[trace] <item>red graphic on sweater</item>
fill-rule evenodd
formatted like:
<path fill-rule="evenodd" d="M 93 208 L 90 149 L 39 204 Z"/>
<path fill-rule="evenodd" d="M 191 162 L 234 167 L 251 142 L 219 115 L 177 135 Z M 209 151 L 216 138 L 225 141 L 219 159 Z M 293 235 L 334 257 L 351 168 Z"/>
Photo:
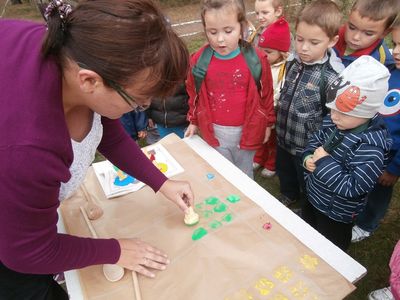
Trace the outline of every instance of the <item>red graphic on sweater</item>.
<path fill-rule="evenodd" d="M 344 112 L 348 112 L 352 111 L 355 107 L 363 102 L 363 101 L 368 97 L 364 96 L 360 98 L 360 88 L 356 86 L 350 86 L 350 87 L 346 89 L 343 93 L 338 96 L 335 103 L 338 110 Z"/>

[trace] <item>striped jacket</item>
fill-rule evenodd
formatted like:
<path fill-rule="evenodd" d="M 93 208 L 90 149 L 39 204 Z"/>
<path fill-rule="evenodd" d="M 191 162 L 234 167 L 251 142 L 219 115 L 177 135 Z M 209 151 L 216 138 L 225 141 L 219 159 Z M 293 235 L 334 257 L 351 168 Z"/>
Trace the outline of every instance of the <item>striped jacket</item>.
<path fill-rule="evenodd" d="M 323 157 L 316 162 L 316 168 L 313 173 L 306 172 L 305 177 L 308 195 L 308 199 L 313 206 L 327 216 L 336 221 L 347 223 L 352 222 L 354 217 L 364 208 L 367 194 L 371 191 L 385 168 L 388 160 L 388 155 L 392 141 L 381 116 L 377 115 L 370 121 L 367 129 L 359 133 L 352 133 L 348 131 L 337 131 L 338 135 L 342 135 L 343 139 L 339 145 L 331 151 L 330 155 Z M 336 127 L 329 115 L 324 118 L 322 128 L 312 136 L 303 154 L 303 159 L 307 156 L 314 153 L 315 149 L 323 145 Z"/>
<path fill-rule="evenodd" d="M 302 63 L 297 55 L 291 55 L 288 59 L 288 68 L 285 83 L 282 89 L 277 108 L 277 119 L 276 126 L 278 145 L 294 155 L 301 155 L 311 135 L 321 127 L 323 115 L 323 107 L 321 103 L 320 88 L 321 75 L 323 66 L 325 63 L 325 74 L 324 79 L 325 85 L 325 90 L 330 84 L 344 68 L 340 60 L 332 49 L 328 49 L 328 54 L 320 61 L 310 64 Z M 289 62 L 294 60 L 294 64 Z"/>

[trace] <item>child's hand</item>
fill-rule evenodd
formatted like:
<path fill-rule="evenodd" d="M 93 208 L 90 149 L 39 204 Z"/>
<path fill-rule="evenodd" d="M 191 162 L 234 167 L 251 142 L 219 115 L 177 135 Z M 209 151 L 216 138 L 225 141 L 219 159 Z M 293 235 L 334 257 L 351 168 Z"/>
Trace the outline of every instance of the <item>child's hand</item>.
<path fill-rule="evenodd" d="M 306 168 L 309 172 L 313 172 L 314 171 L 316 167 L 313 156 L 310 156 L 305 162 L 304 164 Z"/>
<path fill-rule="evenodd" d="M 319 147 L 315 150 L 315 151 L 313 155 L 313 159 L 314 163 L 323 157 L 327 156 L 330 154 L 326 152 L 322 146 L 321 146 Z"/>
<path fill-rule="evenodd" d="M 138 132 L 138 138 L 141 139 L 145 138 L 147 135 L 147 131 L 146 130 L 142 130 Z"/>
<path fill-rule="evenodd" d="M 268 142 L 269 139 L 271 134 L 271 127 L 266 127 L 265 136 L 263 142 L 264 143 Z"/>
<path fill-rule="evenodd" d="M 381 185 L 386 186 L 392 186 L 398 181 L 399 177 L 390 173 L 386 171 L 384 171 L 382 175 L 379 177 L 378 181 Z"/>
<path fill-rule="evenodd" d="M 186 130 L 185 133 L 184 137 L 191 137 L 195 134 L 196 134 L 198 130 L 198 126 L 194 125 L 195 124 L 190 124 Z"/>

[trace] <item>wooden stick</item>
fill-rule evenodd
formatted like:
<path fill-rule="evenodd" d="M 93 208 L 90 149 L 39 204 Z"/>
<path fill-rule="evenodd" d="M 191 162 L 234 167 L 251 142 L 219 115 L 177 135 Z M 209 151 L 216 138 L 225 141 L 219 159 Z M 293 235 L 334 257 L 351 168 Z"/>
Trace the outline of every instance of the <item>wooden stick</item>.
<path fill-rule="evenodd" d="M 97 238 L 98 238 L 97 234 L 94 229 L 89 219 L 85 209 L 81 206 L 80 205 L 80 209 L 86 223 L 91 233 L 92 237 Z"/>
<path fill-rule="evenodd" d="M 89 219 L 91 220 L 95 220 L 99 218 L 103 215 L 103 210 L 89 194 L 83 183 L 81 186 L 81 189 L 87 201 L 87 208 L 88 212 L 87 214 Z"/>
<path fill-rule="evenodd" d="M 135 271 L 132 271 L 132 275 L 134 287 L 135 297 L 136 300 L 142 300 L 141 295 L 140 287 L 139 284 L 137 274 Z"/>

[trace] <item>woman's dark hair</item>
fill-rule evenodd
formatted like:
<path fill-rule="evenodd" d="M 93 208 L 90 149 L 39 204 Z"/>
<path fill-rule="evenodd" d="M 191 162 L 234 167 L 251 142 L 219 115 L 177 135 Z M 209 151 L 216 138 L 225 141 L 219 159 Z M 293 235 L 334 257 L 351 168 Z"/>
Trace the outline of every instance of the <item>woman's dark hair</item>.
<path fill-rule="evenodd" d="M 43 56 L 53 56 L 62 68 L 69 58 L 98 73 L 106 82 L 110 80 L 124 86 L 131 84 L 146 68 L 150 71 L 146 81 L 157 82 L 150 87 L 152 96 L 164 97 L 170 94 L 178 83 L 182 82 L 186 76 L 189 63 L 189 55 L 186 46 L 173 30 L 156 4 L 151 0 L 88 0 L 80 2 L 68 15 L 61 18 L 56 9 L 47 16 L 48 31 L 42 47 Z"/>

